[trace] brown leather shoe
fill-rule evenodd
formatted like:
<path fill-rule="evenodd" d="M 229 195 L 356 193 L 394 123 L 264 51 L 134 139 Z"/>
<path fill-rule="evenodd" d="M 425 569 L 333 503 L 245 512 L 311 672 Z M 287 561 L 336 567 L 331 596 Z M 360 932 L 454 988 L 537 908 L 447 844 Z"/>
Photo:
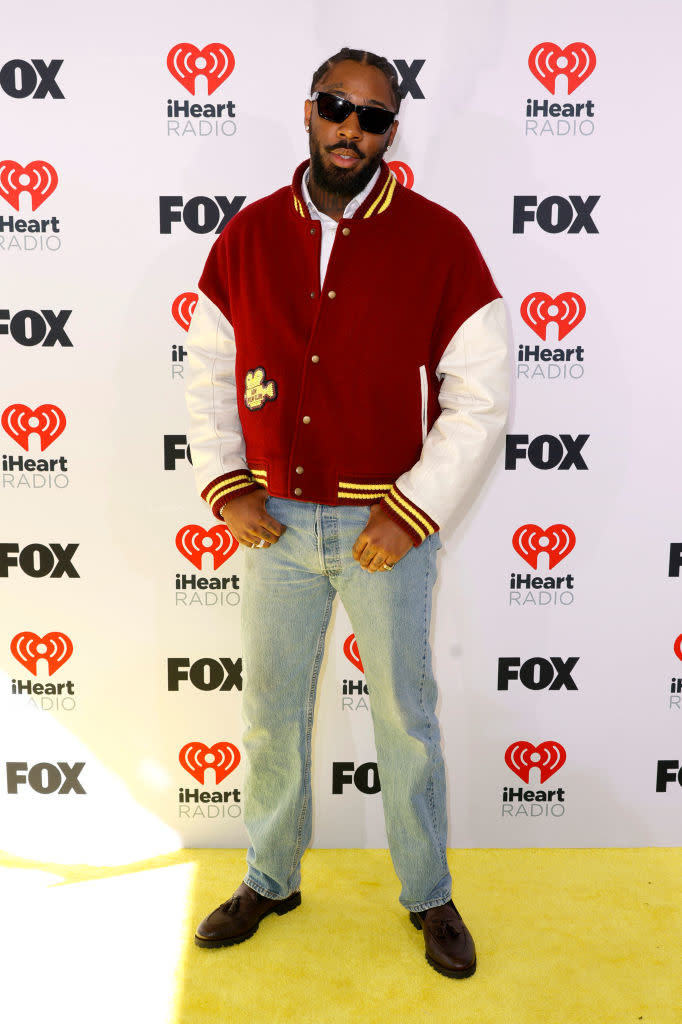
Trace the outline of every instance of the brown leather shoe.
<path fill-rule="evenodd" d="M 476 955 L 474 941 L 451 899 L 447 904 L 433 908 L 421 913 L 410 912 L 410 920 L 416 928 L 424 932 L 426 951 L 426 960 L 438 972 L 448 977 L 463 978 L 473 975 L 476 969 Z"/>
<path fill-rule="evenodd" d="M 195 942 L 198 946 L 206 948 L 215 948 L 239 943 L 251 937 L 256 931 L 262 918 L 273 912 L 281 916 L 298 907 L 301 902 L 301 892 L 296 892 L 283 900 L 270 899 L 259 894 L 249 887 L 246 883 L 242 883 L 231 898 L 206 917 L 197 928 L 195 935 Z"/>

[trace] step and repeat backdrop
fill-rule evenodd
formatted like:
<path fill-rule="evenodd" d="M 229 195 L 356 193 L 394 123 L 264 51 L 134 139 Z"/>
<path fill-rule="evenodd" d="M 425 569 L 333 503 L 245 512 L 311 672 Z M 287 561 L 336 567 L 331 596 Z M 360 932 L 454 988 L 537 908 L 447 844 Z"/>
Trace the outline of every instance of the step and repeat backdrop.
<path fill-rule="evenodd" d="M 485 484 L 461 521 L 444 529 L 433 636 L 450 799 L 450 843 L 456 847 L 672 846 L 682 839 L 682 487 L 680 483 L 679 136 L 673 118 L 682 12 L 674 3 L 621 2 L 617 22 L 606 4 L 429 0 L 365 6 L 359 28 L 340 29 L 335 12 L 313 2 L 142 6 L 125 0 L 94 27 L 86 4 L 16 10 L 0 41 L 0 353 L 1 484 L 0 575 L 0 797 L 6 847 L 24 857 L 112 858 L 182 846 L 243 846 L 240 615 L 242 554 L 195 494 L 182 385 L 198 279 L 213 239 L 242 207 L 288 182 L 307 151 L 302 109 L 315 67 L 343 45 L 372 49 L 395 63 L 404 99 L 391 167 L 398 180 L 456 212 L 470 226 L 506 299 L 511 327 L 512 415 Z M 314 740 L 315 832 L 317 846 L 385 846 L 386 840 L 362 657 L 342 607 L 336 608 L 327 642 Z M 407 248 L 386 258 L 422 262 L 430 253 Z M 355 414 L 351 385 L 338 424 Z"/>

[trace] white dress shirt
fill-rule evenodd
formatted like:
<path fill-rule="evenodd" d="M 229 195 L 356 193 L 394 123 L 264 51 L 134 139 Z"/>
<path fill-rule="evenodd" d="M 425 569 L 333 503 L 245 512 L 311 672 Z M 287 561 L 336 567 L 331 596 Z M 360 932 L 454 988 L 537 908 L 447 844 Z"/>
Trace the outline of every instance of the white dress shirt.
<path fill-rule="evenodd" d="M 318 220 L 321 226 L 320 275 L 320 289 L 322 286 L 325 278 L 338 223 L 332 218 L 317 209 L 310 197 L 308 186 L 309 171 L 306 172 L 302 179 L 301 190 L 309 211 L 311 218 Z M 344 210 L 343 217 L 347 219 L 352 218 L 357 210 L 369 194 L 377 180 L 381 169 L 379 167 L 364 189 L 350 200 Z"/>

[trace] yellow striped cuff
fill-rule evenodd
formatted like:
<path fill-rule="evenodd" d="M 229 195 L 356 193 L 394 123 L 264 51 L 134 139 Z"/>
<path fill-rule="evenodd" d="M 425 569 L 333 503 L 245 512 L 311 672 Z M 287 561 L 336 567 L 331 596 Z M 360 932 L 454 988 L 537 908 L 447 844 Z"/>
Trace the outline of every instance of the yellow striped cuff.
<path fill-rule="evenodd" d="M 222 522 L 221 510 L 230 500 L 240 494 L 256 489 L 261 484 L 252 478 L 251 474 L 247 471 L 236 471 L 225 475 L 214 480 L 202 491 L 201 496 L 207 503 L 216 518 Z"/>
<path fill-rule="evenodd" d="M 439 528 L 438 524 L 433 520 L 421 509 L 410 501 L 393 485 L 389 494 L 384 497 L 386 510 L 392 518 L 408 531 L 418 545 L 428 536 L 436 532 Z"/>

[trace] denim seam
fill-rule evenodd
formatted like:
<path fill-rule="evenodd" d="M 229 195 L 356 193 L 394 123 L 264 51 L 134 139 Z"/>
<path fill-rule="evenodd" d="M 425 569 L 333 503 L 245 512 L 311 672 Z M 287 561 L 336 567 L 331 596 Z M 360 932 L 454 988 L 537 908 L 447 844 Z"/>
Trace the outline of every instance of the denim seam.
<path fill-rule="evenodd" d="M 436 813 L 436 806 L 434 789 L 433 762 L 434 744 L 430 717 L 426 712 L 424 704 L 424 689 L 426 678 L 426 664 L 429 645 L 427 630 L 429 623 L 429 583 L 432 571 L 432 556 L 427 561 L 427 568 L 424 578 L 424 606 L 422 671 L 420 685 L 420 703 L 423 714 L 428 723 L 429 741 L 429 757 L 431 768 L 427 785 L 427 796 L 432 816 L 432 825 L 434 837 L 438 839 L 440 848 L 439 853 L 444 870 L 448 870 L 446 849 L 440 843 L 440 838 Z"/>
<path fill-rule="evenodd" d="M 306 731 L 305 735 L 306 751 L 306 758 L 304 766 L 303 793 L 303 798 L 297 831 L 297 837 L 289 881 L 297 869 L 300 862 L 303 829 L 311 797 L 311 785 L 310 781 L 311 767 L 311 742 L 315 699 L 319 672 L 324 651 L 326 633 L 331 613 L 334 593 L 329 587 L 325 608 L 322 619 L 315 658 L 311 674 L 306 713 Z"/>

